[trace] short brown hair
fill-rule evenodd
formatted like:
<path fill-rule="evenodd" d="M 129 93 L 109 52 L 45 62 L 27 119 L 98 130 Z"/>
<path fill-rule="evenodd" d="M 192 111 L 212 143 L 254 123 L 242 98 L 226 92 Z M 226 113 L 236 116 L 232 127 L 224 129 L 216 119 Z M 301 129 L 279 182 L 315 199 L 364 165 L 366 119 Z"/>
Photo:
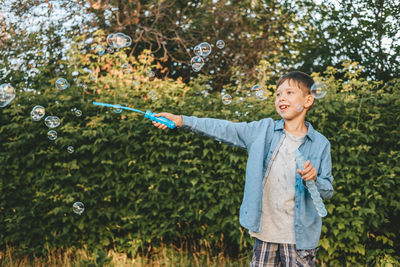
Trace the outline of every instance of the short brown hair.
<path fill-rule="evenodd" d="M 314 81 L 311 76 L 303 72 L 299 71 L 291 71 L 281 76 L 277 83 L 277 88 L 283 83 L 287 80 L 297 82 L 298 87 L 303 91 L 306 95 L 311 94 L 311 88 L 314 83 Z"/>

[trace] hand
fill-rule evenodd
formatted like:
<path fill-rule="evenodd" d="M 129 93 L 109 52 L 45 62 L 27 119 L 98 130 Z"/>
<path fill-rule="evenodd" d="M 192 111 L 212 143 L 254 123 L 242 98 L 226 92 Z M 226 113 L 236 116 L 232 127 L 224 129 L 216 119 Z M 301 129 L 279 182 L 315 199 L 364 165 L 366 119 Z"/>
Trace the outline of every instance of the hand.
<path fill-rule="evenodd" d="M 178 115 L 175 115 L 170 113 L 158 113 L 154 115 L 157 117 L 164 117 L 174 122 L 176 127 L 180 127 L 181 126 L 183 121 L 182 116 Z M 166 125 L 155 121 L 153 121 L 153 125 L 159 128 L 164 130 L 168 128 Z"/>
<path fill-rule="evenodd" d="M 315 181 L 316 181 L 317 173 L 316 169 L 314 167 L 310 162 L 308 159 L 306 163 L 305 163 L 303 171 L 299 169 L 297 171 L 302 177 L 303 180 L 307 181 L 312 179 Z"/>

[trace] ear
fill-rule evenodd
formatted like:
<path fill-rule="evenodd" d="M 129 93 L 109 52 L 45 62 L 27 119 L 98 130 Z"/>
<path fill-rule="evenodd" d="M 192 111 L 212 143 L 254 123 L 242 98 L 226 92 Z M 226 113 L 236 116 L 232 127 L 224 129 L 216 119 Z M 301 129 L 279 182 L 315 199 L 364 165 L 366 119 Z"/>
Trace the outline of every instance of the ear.
<path fill-rule="evenodd" d="M 304 105 L 306 109 L 308 109 L 313 105 L 314 101 L 314 96 L 311 94 L 310 94 L 305 97 L 305 101 Z"/>

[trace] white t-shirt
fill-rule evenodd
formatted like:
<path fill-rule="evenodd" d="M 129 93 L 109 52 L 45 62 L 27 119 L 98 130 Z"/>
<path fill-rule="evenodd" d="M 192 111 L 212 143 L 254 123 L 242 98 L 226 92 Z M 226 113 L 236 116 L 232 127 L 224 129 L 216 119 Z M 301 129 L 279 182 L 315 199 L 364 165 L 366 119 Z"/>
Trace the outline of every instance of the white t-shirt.
<path fill-rule="evenodd" d="M 250 231 L 250 235 L 259 239 L 265 242 L 295 244 L 294 225 L 294 207 L 295 185 L 295 179 L 296 165 L 294 151 L 297 150 L 303 141 L 304 136 L 300 137 L 294 136 L 285 132 L 285 136 L 277 154 L 271 165 L 271 169 L 268 176 L 263 188 L 262 212 L 260 232 L 254 232 Z"/>

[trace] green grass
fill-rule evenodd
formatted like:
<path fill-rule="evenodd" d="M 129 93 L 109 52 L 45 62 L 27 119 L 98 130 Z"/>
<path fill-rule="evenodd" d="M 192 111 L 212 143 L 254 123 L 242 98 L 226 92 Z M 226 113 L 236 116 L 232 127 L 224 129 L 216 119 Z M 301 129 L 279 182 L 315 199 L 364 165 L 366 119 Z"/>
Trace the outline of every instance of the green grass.
<path fill-rule="evenodd" d="M 23 266 L 36 267 L 43 266 L 76 267 L 113 266 L 117 267 L 122 266 L 136 266 L 140 267 L 151 266 L 175 266 L 179 267 L 182 266 L 198 267 L 202 266 L 213 267 L 234 267 L 249 266 L 251 256 L 247 255 L 233 260 L 222 253 L 213 256 L 208 250 L 204 249 L 197 252 L 191 252 L 172 246 L 163 245 L 155 250 L 149 255 L 138 255 L 133 258 L 128 257 L 126 253 L 121 253 L 111 250 L 107 252 L 102 251 L 89 254 L 86 249 L 80 249 L 52 250 L 48 252 L 46 256 L 38 257 L 31 257 L 28 255 L 17 256 L 17 251 L 12 248 L 8 248 L 4 251 L 0 251 L 0 266 Z"/>

